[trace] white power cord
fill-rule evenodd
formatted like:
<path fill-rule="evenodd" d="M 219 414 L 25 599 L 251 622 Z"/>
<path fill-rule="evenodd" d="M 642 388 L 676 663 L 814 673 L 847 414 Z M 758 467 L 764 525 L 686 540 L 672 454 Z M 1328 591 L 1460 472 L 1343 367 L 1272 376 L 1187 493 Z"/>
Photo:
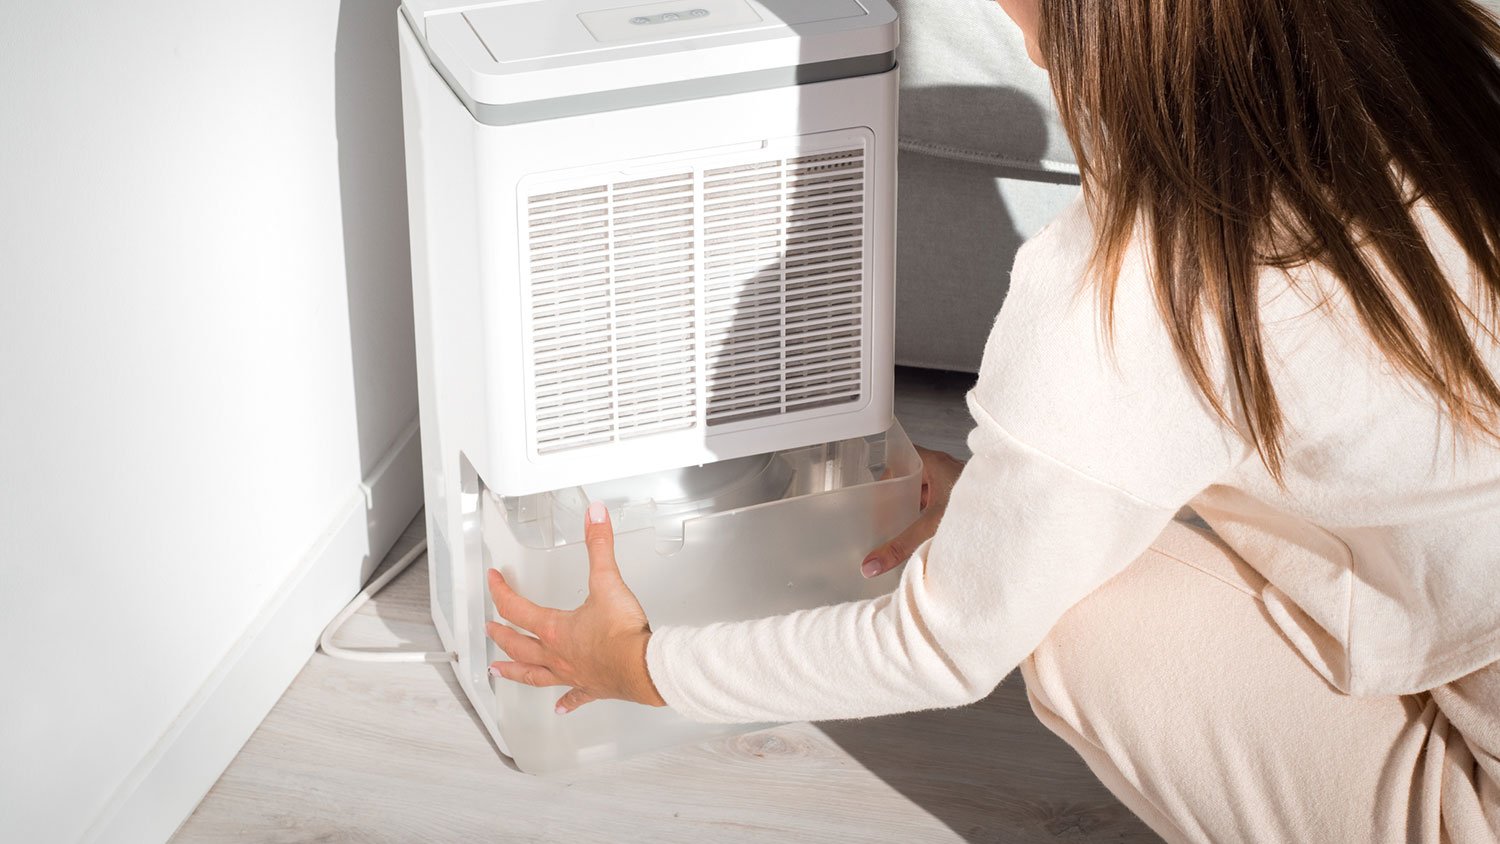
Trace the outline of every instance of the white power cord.
<path fill-rule="evenodd" d="M 394 649 L 371 649 L 351 650 L 336 645 L 332 642 L 339 630 L 365 603 L 425 553 L 428 544 L 425 539 L 420 541 L 383 573 L 365 586 L 344 609 L 340 611 L 320 635 L 320 649 L 329 656 L 352 661 L 398 663 L 444 663 L 453 661 L 457 658 L 453 653 Z"/>

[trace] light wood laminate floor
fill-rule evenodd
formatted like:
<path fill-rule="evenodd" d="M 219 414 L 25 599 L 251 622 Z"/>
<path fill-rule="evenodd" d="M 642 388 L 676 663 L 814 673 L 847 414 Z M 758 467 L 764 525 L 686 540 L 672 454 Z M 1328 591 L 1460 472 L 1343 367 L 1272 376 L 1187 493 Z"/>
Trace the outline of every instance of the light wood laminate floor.
<path fill-rule="evenodd" d="M 848 722 L 788 725 L 545 777 L 520 774 L 498 756 L 471 713 L 447 666 L 352 663 L 316 653 L 173 841 L 181 842 L 569 842 L 928 842 L 1154 841 L 1158 840 L 1102 787 L 1069 748 L 1034 720 L 1018 676 L 1011 675 L 993 695 L 970 707 Z M 426 567 L 419 562 L 389 586 L 347 625 L 340 641 L 348 646 L 440 648 L 427 611 Z M 896 413 L 917 443 L 963 455 L 969 418 L 962 399 L 970 377 L 919 370 L 900 370 Z M 423 537 L 419 516 L 387 559 L 394 560 Z"/>

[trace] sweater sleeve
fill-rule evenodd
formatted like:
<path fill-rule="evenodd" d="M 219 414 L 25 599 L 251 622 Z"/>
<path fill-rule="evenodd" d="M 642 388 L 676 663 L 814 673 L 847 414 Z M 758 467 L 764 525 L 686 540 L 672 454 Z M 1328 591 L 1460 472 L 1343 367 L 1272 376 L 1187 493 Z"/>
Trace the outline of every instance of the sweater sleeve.
<path fill-rule="evenodd" d="M 893 592 L 881 597 L 758 620 L 656 630 L 647 646 L 648 669 L 664 700 L 679 713 L 698 721 L 741 722 L 850 718 L 966 704 L 986 695 L 1043 639 L 1060 615 L 1143 553 L 1178 509 L 1243 455 L 1234 438 L 1204 406 L 1181 371 L 1154 310 L 1137 302 L 1117 308 L 1118 355 L 1103 352 L 1089 300 L 1074 295 L 1080 265 L 1071 251 L 1083 233 L 1065 215 L 1018 255 L 1010 293 L 988 344 L 978 383 L 967 399 L 976 424 L 967 441 L 973 454 L 955 486 L 937 534 L 908 561 Z M 1122 285 L 1118 296 L 1139 297 L 1144 287 Z"/>

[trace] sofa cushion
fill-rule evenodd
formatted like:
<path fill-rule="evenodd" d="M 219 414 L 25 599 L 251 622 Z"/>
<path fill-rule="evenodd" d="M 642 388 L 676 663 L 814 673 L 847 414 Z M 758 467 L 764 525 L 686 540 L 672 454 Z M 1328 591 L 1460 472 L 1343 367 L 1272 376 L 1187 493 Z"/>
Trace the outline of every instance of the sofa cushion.
<path fill-rule="evenodd" d="M 902 18 L 901 44 L 897 53 L 901 68 L 900 132 L 902 149 L 962 160 L 1057 173 L 1077 173 L 1074 157 L 1054 109 L 1047 74 L 1029 61 L 1020 32 L 995 2 L 984 0 L 892 0 Z"/>

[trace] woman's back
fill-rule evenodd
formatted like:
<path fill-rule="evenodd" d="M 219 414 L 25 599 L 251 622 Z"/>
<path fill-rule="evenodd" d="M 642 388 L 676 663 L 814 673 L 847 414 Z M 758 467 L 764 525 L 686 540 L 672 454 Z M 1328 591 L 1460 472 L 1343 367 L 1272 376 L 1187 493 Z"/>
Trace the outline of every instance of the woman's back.
<path fill-rule="evenodd" d="M 1273 615 L 1306 657 L 1339 687 L 1354 694 L 1411 693 L 1445 683 L 1500 658 L 1500 597 L 1494 592 L 1500 573 L 1500 449 L 1492 439 L 1458 432 L 1445 406 L 1426 390 L 1398 372 L 1362 329 L 1349 302 L 1328 279 L 1306 279 L 1327 292 L 1326 311 L 1284 284 L 1265 298 L 1265 335 L 1287 424 L 1283 487 L 1255 459 L 1238 466 L 1222 487 L 1210 488 L 1196 504 L 1199 514 L 1271 582 L 1264 597 Z M 1430 245 L 1470 310 L 1487 315 L 1465 254 L 1433 214 L 1422 212 Z M 1477 347 L 1493 377 L 1500 378 L 1500 348 L 1491 337 L 1497 326 L 1489 314 L 1488 331 L 1476 331 Z"/>
<path fill-rule="evenodd" d="M 1081 202 L 1027 244 L 1018 258 L 1009 297 L 995 328 L 972 402 L 1011 437 L 1048 458 L 1136 499 L 1164 507 L 1185 500 L 1270 583 L 1264 596 L 1278 624 L 1331 683 L 1353 693 L 1406 693 L 1437 685 L 1500 658 L 1500 602 L 1494 594 L 1500 555 L 1500 448 L 1483 434 L 1459 433 L 1441 402 L 1394 367 L 1364 331 L 1340 285 L 1321 269 L 1264 270 L 1260 287 L 1265 349 L 1285 419 L 1281 479 L 1274 478 L 1249 439 L 1215 414 L 1175 356 L 1137 242 L 1123 260 L 1113 308 L 1113 339 L 1105 338 L 1105 319 L 1085 277 L 1093 226 Z M 1421 213 L 1433 250 L 1472 310 L 1485 314 L 1464 253 L 1433 215 Z M 1223 355 L 1210 353 L 1206 361 L 1222 402 L 1235 408 Z M 1500 376 L 1500 349 L 1484 329 L 1480 348 L 1490 370 Z"/>
<path fill-rule="evenodd" d="M 1287 459 L 1282 488 L 1264 472 L 1245 465 L 1239 477 L 1262 497 L 1280 502 L 1291 511 L 1336 528 L 1479 516 L 1472 508 L 1482 499 L 1494 505 L 1500 492 L 1500 442 L 1477 431 L 1460 432 L 1442 401 L 1399 371 L 1371 339 L 1341 286 L 1315 267 L 1288 271 L 1266 270 L 1263 274 L 1262 315 L 1272 368 L 1287 420 Z M 1435 215 L 1420 205 L 1416 215 L 1449 282 L 1471 314 L 1477 351 L 1492 376 L 1500 380 L 1500 347 L 1494 336 L 1500 327 L 1487 305 L 1466 255 Z M 1500 562 L 1499 544 L 1491 546 Z"/>

